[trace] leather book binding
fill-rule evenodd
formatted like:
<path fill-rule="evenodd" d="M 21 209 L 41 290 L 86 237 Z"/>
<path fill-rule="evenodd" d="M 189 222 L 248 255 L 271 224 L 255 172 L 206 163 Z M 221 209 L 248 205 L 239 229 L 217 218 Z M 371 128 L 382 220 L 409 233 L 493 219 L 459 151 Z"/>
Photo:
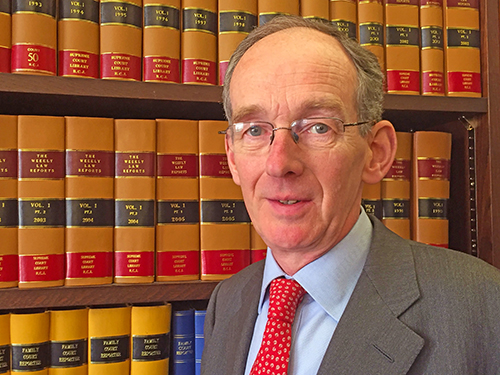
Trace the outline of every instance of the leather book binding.
<path fill-rule="evenodd" d="M 11 50 L 12 36 L 11 38 L 12 31 L 11 8 L 11 0 L 0 0 L 0 73 L 11 73 Z"/>
<path fill-rule="evenodd" d="M 300 13 L 299 0 L 258 0 L 258 16 L 259 14 L 258 24 L 259 26 L 264 24 L 269 21 L 273 18 L 279 15 L 299 15 Z"/>
<path fill-rule="evenodd" d="M 385 71 L 384 28 L 384 6 L 382 0 L 357 0 L 358 20 L 358 27 L 359 43 L 365 48 L 369 50 L 376 55 L 382 70 Z"/>
<path fill-rule="evenodd" d="M 444 95 L 445 91 L 444 63 L 443 26 L 443 0 L 420 0 L 420 7 L 421 48 L 421 95 L 433 95 L 440 96 Z"/>
<path fill-rule="evenodd" d="M 331 23 L 337 26 L 339 30 L 343 32 L 351 38 L 357 40 L 357 4 L 356 0 L 330 0 L 330 19 Z"/>
<path fill-rule="evenodd" d="M 362 194 L 362 204 L 366 212 L 373 215 L 381 220 L 383 215 L 381 195 L 381 182 L 374 184 L 364 184 Z"/>

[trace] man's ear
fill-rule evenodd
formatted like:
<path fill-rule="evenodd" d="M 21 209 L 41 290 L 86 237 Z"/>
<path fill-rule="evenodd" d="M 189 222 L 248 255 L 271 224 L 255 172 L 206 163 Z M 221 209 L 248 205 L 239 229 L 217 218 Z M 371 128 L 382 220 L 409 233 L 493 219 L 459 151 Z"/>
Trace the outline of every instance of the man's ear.
<path fill-rule="evenodd" d="M 367 135 L 370 149 L 369 157 L 367 158 L 363 172 L 363 181 L 368 184 L 374 184 L 382 180 L 389 170 L 393 163 L 395 157 L 397 146 L 396 132 L 392 124 L 389 121 L 383 120 L 372 126 L 371 133 Z"/>
<path fill-rule="evenodd" d="M 228 163 L 233 180 L 237 185 L 240 185 L 240 180 L 238 172 L 236 167 L 234 158 L 235 158 L 234 152 L 230 149 L 229 144 L 228 136 L 226 134 L 225 141 L 225 147 Z"/>

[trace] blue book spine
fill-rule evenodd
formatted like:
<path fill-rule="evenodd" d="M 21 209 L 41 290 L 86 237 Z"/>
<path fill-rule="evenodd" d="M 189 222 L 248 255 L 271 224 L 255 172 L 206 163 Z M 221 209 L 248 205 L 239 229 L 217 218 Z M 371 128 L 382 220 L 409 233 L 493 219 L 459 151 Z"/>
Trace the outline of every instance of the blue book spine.
<path fill-rule="evenodd" d="M 195 313 L 195 323 L 194 321 L 195 327 L 195 375 L 200 375 L 201 371 L 201 364 L 202 354 L 204 346 L 204 325 L 206 313 L 206 310 L 196 310 Z"/>
<path fill-rule="evenodd" d="M 174 311 L 172 324 L 173 342 L 173 349 L 172 358 L 173 362 L 172 369 L 173 375 L 195 375 L 195 338 L 194 315 L 194 310 L 184 310 L 182 311 Z"/>

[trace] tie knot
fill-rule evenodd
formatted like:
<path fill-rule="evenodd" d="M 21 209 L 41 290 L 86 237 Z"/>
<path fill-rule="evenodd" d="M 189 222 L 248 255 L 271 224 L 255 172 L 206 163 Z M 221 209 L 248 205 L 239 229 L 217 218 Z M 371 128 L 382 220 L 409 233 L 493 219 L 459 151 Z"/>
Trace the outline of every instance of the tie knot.
<path fill-rule="evenodd" d="M 268 317 L 285 321 L 291 324 L 293 322 L 296 310 L 299 304 L 306 292 L 302 286 L 296 280 L 281 278 L 272 280 L 270 290 L 270 302 L 269 306 Z"/>

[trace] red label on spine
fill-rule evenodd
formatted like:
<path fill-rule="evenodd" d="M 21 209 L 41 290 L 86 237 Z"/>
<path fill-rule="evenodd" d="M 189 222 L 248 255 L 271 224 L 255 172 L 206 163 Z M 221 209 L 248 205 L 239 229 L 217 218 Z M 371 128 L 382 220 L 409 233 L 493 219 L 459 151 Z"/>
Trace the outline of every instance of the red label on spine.
<path fill-rule="evenodd" d="M 11 71 L 11 49 L 9 48 L 4 47 L 0 46 L 0 73 L 10 73 Z"/>
<path fill-rule="evenodd" d="M 52 75 L 56 75 L 56 52 L 54 48 L 29 44 L 20 44 L 18 45 L 12 45 L 12 52 L 11 65 L 12 72 L 38 72 Z"/>
<path fill-rule="evenodd" d="M 8 254 L 6 255 L 0 255 L 0 282 L 10 282 L 18 280 L 18 254 Z"/>
<path fill-rule="evenodd" d="M 251 263 L 255 263 L 261 260 L 266 258 L 267 250 L 268 249 L 252 249 L 251 252 Z"/>
<path fill-rule="evenodd" d="M 435 71 L 430 71 L 428 72 L 423 72 L 422 77 L 422 94 L 430 93 L 439 94 L 444 94 L 444 76 L 443 72 Z"/>
<path fill-rule="evenodd" d="M 64 178 L 65 174 L 65 155 L 64 151 L 19 151 L 19 178 L 37 178 L 60 179 Z"/>
<path fill-rule="evenodd" d="M 192 83 L 209 84 L 216 85 L 217 68 L 215 62 L 206 60 L 196 59 L 184 59 L 182 62 L 182 83 Z"/>
<path fill-rule="evenodd" d="M 409 181 L 411 177 L 411 162 L 408 160 L 399 159 L 395 159 L 391 167 L 386 175 L 385 174 L 384 180 L 404 180 Z"/>
<path fill-rule="evenodd" d="M 443 5 L 443 0 L 419 0 L 421 1 L 420 5 L 421 7 L 426 6 L 431 6 L 442 7 Z"/>
<path fill-rule="evenodd" d="M 386 0 L 386 4 L 401 5 L 409 5 L 418 6 L 419 4 L 419 0 Z"/>
<path fill-rule="evenodd" d="M 110 151 L 95 151 L 91 150 L 85 151 L 78 151 L 68 150 L 66 153 L 66 176 L 81 176 L 104 177 L 114 177 L 114 152 Z"/>
<path fill-rule="evenodd" d="M 205 177 L 220 177 L 231 178 L 231 174 L 229 168 L 227 160 L 227 156 L 224 154 L 211 154 L 209 155 L 200 155 L 200 176 Z"/>
<path fill-rule="evenodd" d="M 157 253 L 157 276 L 178 276 L 199 275 L 199 251 L 164 251 Z"/>
<path fill-rule="evenodd" d="M 447 0 L 447 6 L 448 8 L 452 7 L 469 8 L 475 9 L 479 9 L 479 0 Z"/>
<path fill-rule="evenodd" d="M 180 83 L 180 64 L 179 59 L 170 58 L 165 56 L 149 56 L 144 58 L 144 81 L 150 81 L 169 82 Z"/>
<path fill-rule="evenodd" d="M 17 150 L 0 150 L 0 178 L 17 178 Z"/>
<path fill-rule="evenodd" d="M 115 79 L 134 80 L 141 81 L 141 58 L 136 56 L 116 53 L 106 53 L 101 55 L 101 78 L 105 79 L 110 78 Z"/>
<path fill-rule="evenodd" d="M 418 160 L 418 178 L 428 180 L 428 179 L 435 180 L 449 180 L 450 176 L 450 160 L 446 159 L 424 159 Z"/>
<path fill-rule="evenodd" d="M 245 250 L 201 250 L 201 269 L 202 275 L 226 275 L 235 274 L 250 264 L 250 250 Z"/>
<path fill-rule="evenodd" d="M 449 245 L 447 244 L 442 244 L 428 243 L 428 245 L 439 247 L 446 248 L 448 248 Z"/>
<path fill-rule="evenodd" d="M 177 154 L 175 155 L 157 155 L 158 165 L 158 177 L 185 177 L 194 178 L 198 177 L 198 155 L 187 155 Z"/>
<path fill-rule="evenodd" d="M 71 76 L 95 78 L 99 78 L 99 58 L 97 54 L 89 53 L 81 51 L 59 51 L 59 76 Z"/>
<path fill-rule="evenodd" d="M 64 276 L 64 254 L 41 254 L 37 255 L 19 255 L 19 282 L 37 282 L 50 281 L 63 280 Z"/>
<path fill-rule="evenodd" d="M 228 67 L 229 61 L 222 61 L 220 62 L 219 63 L 219 85 L 223 85 L 226 72 Z"/>
<path fill-rule="evenodd" d="M 420 76 L 419 72 L 415 71 L 389 70 L 387 72 L 387 88 L 389 93 L 395 93 L 403 91 L 406 92 L 412 92 L 416 94 L 420 94 Z"/>
<path fill-rule="evenodd" d="M 145 152 L 141 153 L 137 152 L 116 152 L 115 157 L 115 176 L 122 177 L 155 177 L 155 152 Z"/>
<path fill-rule="evenodd" d="M 66 253 L 67 268 L 66 266 L 66 278 L 70 279 L 75 278 L 96 278 L 111 277 L 113 274 L 113 252 L 96 252 L 74 253 Z"/>
<path fill-rule="evenodd" d="M 154 251 L 136 252 L 115 252 L 115 277 L 143 277 L 154 276 Z"/>
<path fill-rule="evenodd" d="M 481 73 L 465 72 L 448 72 L 448 93 L 462 93 L 464 92 L 469 93 L 474 93 L 481 94 Z"/>

